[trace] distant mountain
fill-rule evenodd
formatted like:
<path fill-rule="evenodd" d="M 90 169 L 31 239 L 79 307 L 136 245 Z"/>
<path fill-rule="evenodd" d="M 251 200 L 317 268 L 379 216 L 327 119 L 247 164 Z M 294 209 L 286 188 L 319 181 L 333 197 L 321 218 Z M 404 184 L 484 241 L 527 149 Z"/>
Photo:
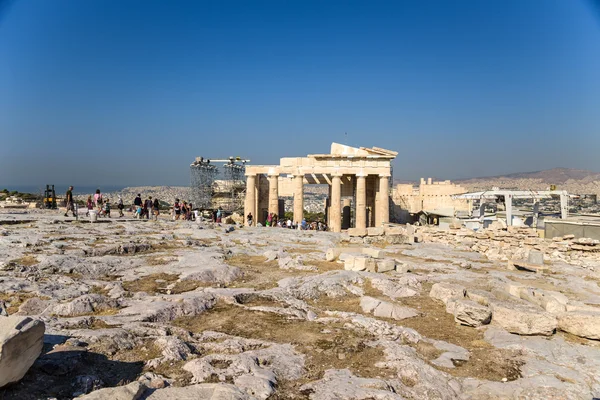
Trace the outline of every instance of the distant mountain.
<path fill-rule="evenodd" d="M 470 191 L 487 190 L 496 187 L 507 189 L 530 190 L 548 190 L 551 185 L 556 185 L 558 190 L 566 190 L 570 193 L 577 194 L 600 194 L 600 173 L 591 171 L 565 168 L 554 168 L 548 170 L 520 173 L 516 173 L 504 175 L 457 180 L 454 182 L 461 185 Z"/>
<path fill-rule="evenodd" d="M 568 168 L 554 168 L 552 169 L 539 171 L 516 173 L 494 176 L 473 178 L 458 180 L 455 182 L 465 182 L 502 179 L 535 179 L 550 184 L 563 184 L 570 180 L 582 181 L 590 182 L 600 180 L 600 173 L 587 170 L 574 169 Z"/>

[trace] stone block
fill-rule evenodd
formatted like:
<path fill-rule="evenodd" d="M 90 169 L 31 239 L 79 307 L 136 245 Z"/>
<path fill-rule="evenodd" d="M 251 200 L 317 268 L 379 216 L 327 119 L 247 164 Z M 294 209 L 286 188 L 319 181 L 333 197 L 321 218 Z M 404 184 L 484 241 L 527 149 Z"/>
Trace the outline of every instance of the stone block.
<path fill-rule="evenodd" d="M 460 297 L 464 297 L 466 290 L 463 286 L 447 283 L 435 283 L 432 288 L 429 294 L 431 298 L 442 301 L 445 304 L 447 304 L 448 300 L 452 298 Z"/>
<path fill-rule="evenodd" d="M 367 230 L 362 228 L 349 228 L 347 232 L 349 237 L 363 237 L 367 236 Z"/>
<path fill-rule="evenodd" d="M 586 311 L 574 311 L 560 314 L 558 317 L 558 327 L 559 329 L 577 336 L 596 340 L 600 340 L 600 312 Z"/>
<path fill-rule="evenodd" d="M 489 305 L 490 300 L 494 297 L 492 293 L 483 290 L 473 289 L 467 289 L 467 293 L 466 294 L 467 298 L 477 303 L 485 306 Z"/>
<path fill-rule="evenodd" d="M 362 250 L 362 254 L 373 258 L 382 258 L 384 255 L 385 254 L 383 250 L 372 248 L 363 248 Z"/>
<path fill-rule="evenodd" d="M 367 270 L 372 272 L 376 272 L 376 265 L 375 260 L 369 257 L 355 256 L 352 261 L 350 266 L 347 259 L 345 265 L 345 269 L 355 271 L 363 271 Z"/>
<path fill-rule="evenodd" d="M 45 326 L 42 321 L 27 317 L 12 315 L 14 316 L 0 316 L 0 387 L 20 380 L 29 369 L 40 354 L 43 346 L 43 341 Z"/>
<path fill-rule="evenodd" d="M 344 269 L 347 270 L 354 270 L 354 256 L 348 255 L 344 259 Z"/>
<path fill-rule="evenodd" d="M 475 327 L 487 324 L 491 321 L 492 314 L 489 308 L 473 301 L 461 299 L 462 300 L 456 300 L 454 311 L 455 321 L 460 324 Z"/>
<path fill-rule="evenodd" d="M 396 226 L 385 226 L 384 229 L 384 234 L 387 236 L 397 236 L 401 235 L 403 236 L 407 234 L 406 230 L 404 227 Z"/>
<path fill-rule="evenodd" d="M 382 227 L 368 227 L 367 230 L 367 235 L 370 236 L 383 236 L 384 234 L 384 228 Z"/>
<path fill-rule="evenodd" d="M 532 264 L 539 265 L 543 265 L 544 263 L 544 259 L 543 254 L 541 251 L 535 250 L 530 250 L 529 253 L 528 258 L 528 262 Z"/>
<path fill-rule="evenodd" d="M 409 272 L 409 268 L 408 265 L 402 262 L 400 262 L 397 260 L 395 260 L 396 267 L 396 271 L 402 273 L 407 273 Z"/>
<path fill-rule="evenodd" d="M 419 233 L 413 236 L 413 242 L 416 243 L 422 243 L 423 241 L 423 235 Z"/>
<path fill-rule="evenodd" d="M 521 292 L 527 288 L 523 285 L 515 283 L 508 283 L 505 288 L 506 292 L 515 297 L 520 298 L 521 296 Z"/>
<path fill-rule="evenodd" d="M 557 320 L 555 316 L 537 307 L 528 305 L 525 303 L 494 301 L 491 303 L 492 313 L 492 319 L 493 323 L 498 325 L 510 332 L 522 335 L 552 335 L 557 326 Z"/>
<path fill-rule="evenodd" d="M 344 253 L 359 253 L 363 250 L 359 247 L 355 248 L 349 247 L 341 247 L 337 248 L 329 248 L 326 252 L 326 256 L 325 256 L 327 261 L 334 261 L 338 259 L 339 259 L 340 255 Z"/>
<path fill-rule="evenodd" d="M 392 271 L 395 269 L 396 265 L 394 260 L 392 259 L 384 259 L 382 260 L 377 260 L 376 263 L 377 267 L 377 271 L 375 271 L 381 273 L 383 272 Z"/>

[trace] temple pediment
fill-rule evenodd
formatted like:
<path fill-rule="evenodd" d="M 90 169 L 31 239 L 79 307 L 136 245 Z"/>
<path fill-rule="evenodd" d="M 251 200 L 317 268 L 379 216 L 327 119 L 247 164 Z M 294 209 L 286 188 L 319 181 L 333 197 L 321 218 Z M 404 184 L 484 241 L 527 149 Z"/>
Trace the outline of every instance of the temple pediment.
<path fill-rule="evenodd" d="M 331 150 L 329 154 L 321 154 L 309 155 L 309 157 L 323 158 L 332 157 L 336 158 L 345 157 L 371 157 L 394 158 L 397 156 L 397 152 L 377 147 L 368 148 L 364 147 L 359 148 L 345 145 L 333 142 L 331 145 Z"/>

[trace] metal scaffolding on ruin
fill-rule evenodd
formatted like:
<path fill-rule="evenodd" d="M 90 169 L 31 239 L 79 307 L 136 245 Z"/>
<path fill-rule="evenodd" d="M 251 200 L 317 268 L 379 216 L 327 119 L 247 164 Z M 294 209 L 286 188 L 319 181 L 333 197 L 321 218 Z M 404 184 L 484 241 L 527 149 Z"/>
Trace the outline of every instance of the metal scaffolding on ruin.
<path fill-rule="evenodd" d="M 225 160 L 204 159 L 203 157 L 197 157 L 195 161 L 190 165 L 191 202 L 200 209 L 214 209 L 218 208 L 230 212 L 243 212 L 246 185 L 245 178 L 245 164 L 251 160 L 244 160 L 239 157 L 231 157 Z M 219 163 L 224 163 L 220 168 Z"/>

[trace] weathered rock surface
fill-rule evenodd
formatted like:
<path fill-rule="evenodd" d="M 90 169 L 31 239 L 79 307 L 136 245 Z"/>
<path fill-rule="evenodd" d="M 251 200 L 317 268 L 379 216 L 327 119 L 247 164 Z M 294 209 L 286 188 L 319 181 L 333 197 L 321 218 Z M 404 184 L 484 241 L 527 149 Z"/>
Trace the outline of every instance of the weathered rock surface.
<path fill-rule="evenodd" d="M 465 296 L 466 290 L 463 286 L 447 283 L 435 283 L 432 287 L 429 296 L 434 299 L 441 301 L 445 304 L 447 304 L 448 300 L 452 298 L 459 298 Z"/>
<path fill-rule="evenodd" d="M 29 317 L 13 316 L 0 316 L 0 388 L 10 383 L 19 381 L 29 369 L 41 353 L 45 328 L 44 323 L 39 320 L 35 320 Z"/>
<path fill-rule="evenodd" d="M 396 304 L 379 300 L 375 298 L 367 296 L 363 296 L 360 301 L 360 305 L 363 311 L 367 313 L 372 313 L 375 317 L 389 318 L 399 320 L 415 317 L 420 314 L 416 310 Z"/>
<path fill-rule="evenodd" d="M 107 399 L 114 400 L 135 400 L 140 399 L 146 389 L 146 388 L 141 382 L 133 382 L 127 385 L 100 389 L 86 395 L 76 397 L 80 400 L 103 400 Z"/>
<path fill-rule="evenodd" d="M 559 329 L 577 336 L 584 337 L 590 339 L 600 340 L 600 312 L 586 311 L 575 311 L 571 312 L 567 312 L 563 313 L 558 316 L 558 327 Z"/>
<path fill-rule="evenodd" d="M 557 326 L 557 321 L 556 317 L 536 307 L 521 303 L 497 301 L 491 302 L 492 314 L 492 322 L 500 326 L 510 332 L 525 335 L 549 335 L 553 334 Z"/>
<path fill-rule="evenodd" d="M 491 321 L 492 315 L 491 310 L 487 307 L 479 304 L 473 301 L 460 299 L 456 301 L 454 308 L 454 313 L 455 321 L 463 325 L 471 326 L 475 327 L 487 324 Z"/>

